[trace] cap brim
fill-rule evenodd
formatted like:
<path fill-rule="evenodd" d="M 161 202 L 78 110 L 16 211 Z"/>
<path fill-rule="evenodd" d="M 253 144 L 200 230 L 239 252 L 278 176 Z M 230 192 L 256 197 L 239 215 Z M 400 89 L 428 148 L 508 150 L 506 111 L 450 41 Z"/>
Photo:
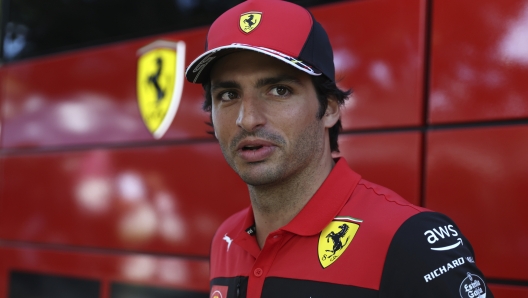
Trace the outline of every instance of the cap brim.
<path fill-rule="evenodd" d="M 207 51 L 195 59 L 189 66 L 186 71 L 186 76 L 187 80 L 193 83 L 202 83 L 207 78 L 212 66 L 215 61 L 228 54 L 243 50 L 249 50 L 261 53 L 273 57 L 291 65 L 296 68 L 310 75 L 317 76 L 322 74 L 319 70 L 295 58 L 277 51 L 263 47 L 260 47 L 243 44 L 233 43 L 234 44 L 218 47 Z"/>

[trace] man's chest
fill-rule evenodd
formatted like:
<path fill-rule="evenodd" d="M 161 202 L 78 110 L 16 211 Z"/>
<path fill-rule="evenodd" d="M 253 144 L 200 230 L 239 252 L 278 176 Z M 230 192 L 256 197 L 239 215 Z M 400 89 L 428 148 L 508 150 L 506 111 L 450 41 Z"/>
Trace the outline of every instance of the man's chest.
<path fill-rule="evenodd" d="M 358 225 L 348 224 L 346 229 L 340 222 L 333 230 L 327 230 L 317 235 L 302 237 L 294 234 L 284 233 L 270 236 L 263 249 L 257 254 L 249 254 L 250 249 L 245 249 L 246 242 L 254 240 L 249 238 L 230 245 L 228 250 L 227 245 L 219 244 L 213 250 L 211 261 L 211 297 L 347 297 L 376 297 L 387 247 L 379 242 L 376 245 L 368 235 L 359 233 Z M 217 290 L 217 296 L 212 295 Z"/>

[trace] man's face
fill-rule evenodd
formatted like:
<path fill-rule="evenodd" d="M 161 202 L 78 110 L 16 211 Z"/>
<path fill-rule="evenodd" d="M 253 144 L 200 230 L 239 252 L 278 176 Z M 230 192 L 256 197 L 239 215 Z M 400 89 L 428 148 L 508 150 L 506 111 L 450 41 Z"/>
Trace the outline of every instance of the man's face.
<path fill-rule="evenodd" d="M 254 186 L 271 184 L 293 177 L 308 177 L 316 171 L 325 151 L 327 141 L 324 121 L 317 118 L 319 103 L 310 76 L 274 58 L 251 51 L 242 51 L 228 55 L 217 62 L 211 72 L 212 118 L 216 136 L 227 161 L 246 183 Z"/>

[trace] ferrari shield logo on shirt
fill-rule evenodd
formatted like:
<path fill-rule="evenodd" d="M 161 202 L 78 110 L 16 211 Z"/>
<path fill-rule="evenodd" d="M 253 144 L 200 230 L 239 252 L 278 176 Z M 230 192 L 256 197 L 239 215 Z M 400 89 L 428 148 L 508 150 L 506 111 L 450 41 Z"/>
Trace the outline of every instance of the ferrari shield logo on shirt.
<path fill-rule="evenodd" d="M 246 33 L 250 33 L 252 31 L 256 28 L 257 28 L 260 23 L 262 18 L 262 14 L 261 12 L 257 12 L 251 11 L 252 12 L 247 12 L 243 14 L 240 16 L 239 25 L 241 30 Z"/>
<path fill-rule="evenodd" d="M 350 244 L 356 233 L 359 227 L 360 220 L 347 217 L 342 217 L 340 218 L 335 218 L 320 234 L 318 245 L 318 255 L 320 263 L 323 268 L 326 268 L 335 262 L 344 252 Z"/>
<path fill-rule="evenodd" d="M 137 83 L 137 96 L 140 113 L 147 128 L 153 136 L 157 139 L 161 138 L 166 132 L 173 120 L 179 106 L 183 89 L 185 54 L 185 43 L 182 41 L 177 42 L 163 41 L 157 41 L 138 50 Z"/>

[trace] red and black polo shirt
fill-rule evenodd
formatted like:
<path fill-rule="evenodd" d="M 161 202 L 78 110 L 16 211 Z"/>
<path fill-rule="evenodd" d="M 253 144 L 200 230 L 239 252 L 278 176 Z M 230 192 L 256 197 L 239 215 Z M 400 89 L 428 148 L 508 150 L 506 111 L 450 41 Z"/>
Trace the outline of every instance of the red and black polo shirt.
<path fill-rule="evenodd" d="M 284 227 L 270 234 L 267 238 L 263 249 L 259 248 L 255 235 L 253 214 L 251 206 L 233 215 L 220 226 L 212 242 L 210 265 L 211 290 L 210 297 L 220 298 L 243 297 L 301 297 L 305 298 L 344 297 L 493 297 L 485 283 L 483 275 L 475 265 L 474 254 L 470 244 L 451 220 L 445 216 L 411 204 L 390 190 L 364 180 L 349 168 L 345 160 L 340 158 L 322 186 L 296 217 Z"/>

